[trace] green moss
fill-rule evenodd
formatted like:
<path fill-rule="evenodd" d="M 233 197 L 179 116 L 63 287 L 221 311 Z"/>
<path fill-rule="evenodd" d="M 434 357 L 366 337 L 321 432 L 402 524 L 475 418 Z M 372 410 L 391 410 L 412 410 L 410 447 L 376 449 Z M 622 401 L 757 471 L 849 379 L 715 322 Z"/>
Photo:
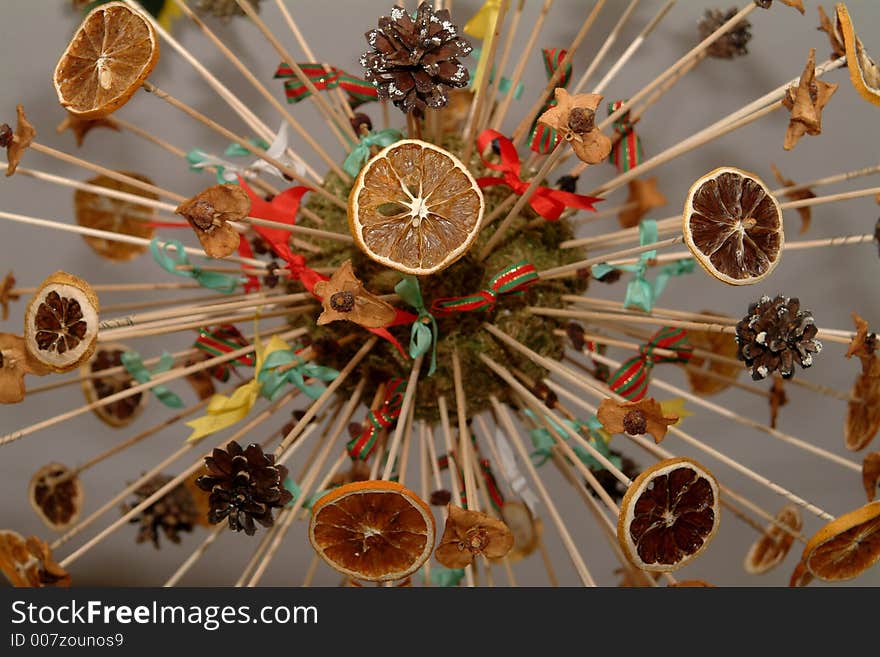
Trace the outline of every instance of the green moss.
<path fill-rule="evenodd" d="M 438 419 L 437 398 L 444 395 L 451 409 L 455 404 L 451 355 L 456 348 L 461 359 L 468 416 L 489 408 L 489 396 L 508 398 L 508 387 L 481 362 L 478 355 L 483 354 L 532 378 L 538 378 L 547 373 L 528 359 L 502 345 L 481 327 L 485 322 L 491 323 L 543 356 L 556 359 L 561 357 L 564 345 L 552 332 L 560 326 L 556 320 L 534 316 L 524 310 L 527 305 L 561 307 L 561 295 L 582 293 L 588 284 L 584 278 L 572 277 L 535 283 L 523 294 L 501 297 L 494 310 L 458 313 L 438 318 L 437 370 L 432 377 L 422 376 L 417 390 L 416 417 L 433 422 Z M 483 263 L 474 258 L 494 231 L 484 230 L 468 254 L 441 273 L 419 278 L 426 306 L 437 298 L 468 295 L 486 286 L 491 278 L 505 267 L 520 260 L 531 262 L 539 271 L 584 259 L 586 253 L 580 249 L 560 249 L 558 244 L 573 237 L 573 230 L 565 220 L 554 222 L 542 221 L 535 227 L 523 228 L 537 216 L 528 206 L 507 231 L 507 236 Z M 335 267 L 350 258 L 359 277 L 372 292 L 390 293 L 403 274 L 378 265 L 354 246 L 328 240 L 310 240 L 321 249 L 321 254 L 308 258 L 311 267 Z M 350 323 L 336 322 L 311 331 L 321 363 L 341 369 L 363 343 L 368 333 Z M 382 339 L 363 362 L 360 373 L 370 379 L 370 389 L 392 377 L 407 377 L 412 361 L 401 356 L 391 344 Z M 335 232 L 348 232 L 347 212 L 314 193 L 305 205 L 325 221 L 320 227 Z M 508 187 L 496 186 L 485 192 L 486 212 L 490 212 L 510 194 Z M 347 199 L 350 187 L 331 172 L 325 182 L 325 188 L 340 198 Z M 391 333 L 406 347 L 409 341 L 410 326 L 392 328 Z M 470 164 L 474 176 L 491 175 L 475 155 Z M 442 145 L 453 153 L 460 152 L 461 142 L 455 137 L 448 137 Z M 351 377 L 343 386 L 343 392 L 351 391 L 359 377 Z M 313 318 L 293 318 L 296 324 L 313 326 Z M 360 337 L 340 346 L 339 340 L 354 333 Z M 299 219 L 302 225 L 318 227 L 304 216 Z"/>

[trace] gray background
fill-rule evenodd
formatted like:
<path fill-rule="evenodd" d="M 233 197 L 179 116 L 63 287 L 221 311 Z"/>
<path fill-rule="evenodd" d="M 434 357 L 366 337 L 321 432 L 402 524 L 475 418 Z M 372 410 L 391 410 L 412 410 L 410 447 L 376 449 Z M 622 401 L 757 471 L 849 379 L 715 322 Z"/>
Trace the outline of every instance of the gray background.
<path fill-rule="evenodd" d="M 65 0 L 2 0 L 1 119 L 13 123 L 15 103 L 23 102 L 42 142 L 109 166 L 143 172 L 165 187 L 190 196 L 210 181 L 188 170 L 180 160 L 130 135 L 95 131 L 78 151 L 70 134 L 56 135 L 53 128 L 64 118 L 51 85 L 51 73 L 77 23 Z M 816 47 L 819 62 L 829 54 L 825 36 L 817 31 L 816 3 L 809 0 L 806 17 L 782 5 L 753 12 L 750 55 L 734 61 L 707 60 L 647 114 L 640 126 L 647 154 L 654 154 L 801 73 L 809 46 Z M 781 149 L 787 118 L 778 112 L 655 171 L 670 202 L 655 217 L 675 214 L 693 180 L 718 165 L 732 165 L 756 172 L 774 186 L 769 163 L 775 162 L 787 176 L 802 181 L 878 163 L 880 148 L 876 120 L 880 111 L 855 93 L 844 68 L 826 77 L 841 86 L 824 115 L 822 136 L 804 138 L 792 153 Z M 868 245 L 788 253 L 770 280 L 742 290 L 718 284 L 701 272 L 673 281 L 661 300 L 664 306 L 740 314 L 763 293 L 799 296 L 823 327 L 850 328 L 850 312 L 857 309 L 875 328 L 879 322 L 877 246 Z M 685 421 L 684 429 L 837 516 L 865 502 L 859 475 L 700 410 Z M 25 491 L 32 472 L 51 459 L 74 466 L 168 414 L 154 399 L 145 415 L 123 432 L 111 430 L 89 414 L 2 448 L 0 526 L 47 537 L 48 532 L 27 505 Z M 146 256 L 124 266 L 97 259 L 78 237 L 3 222 L 0 226 L 0 270 L 14 269 L 20 285 L 35 285 L 56 269 L 68 270 L 93 282 L 168 280 Z M 124 528 L 74 564 L 73 573 L 76 584 L 160 584 L 204 537 L 201 531 L 161 550 L 134 544 L 134 528 Z M 359 75 L 358 57 L 364 47 L 363 35 L 391 3 L 338 0 L 326 2 L 288 2 L 317 56 Z M 704 9 L 718 3 L 681 0 L 607 90 L 607 99 L 633 94 L 696 43 L 696 24 Z M 727 513 L 710 550 L 679 575 L 725 585 L 785 585 L 797 559 L 794 553 L 778 568 L 762 578 L 745 575 L 741 562 L 755 534 Z M 83 477 L 88 511 L 180 445 L 186 431 L 178 426 L 94 468 Z M 857 460 L 841 446 L 845 403 L 789 386 L 790 402 L 781 412 L 780 429 Z M 617 583 L 614 559 L 582 503 L 549 466 L 541 470 L 596 580 L 605 586 Z M 196 146 L 219 153 L 226 142 L 158 100 L 140 92 L 118 115 L 186 149 Z M 241 123 L 181 58 L 165 45 L 152 81 L 236 131 L 245 132 Z M 2 183 L 0 195 L 4 209 L 72 224 L 72 191 L 17 176 Z M 183 43 L 273 127 L 280 119 L 186 19 L 173 29 Z M 232 584 L 256 543 L 227 531 L 185 580 L 185 584 Z M 225 25 L 210 21 L 227 43 L 264 82 L 281 95 L 281 83 L 271 80 L 278 58 L 254 27 L 239 19 Z M 870 232 L 879 213 L 872 200 L 864 199 L 816 208 L 809 238 Z M 0 408 L 0 434 L 84 403 L 77 385 Z M 277 585 L 299 585 L 313 554 L 300 524 L 292 530 L 263 581 Z M 670 437 L 664 445 L 671 451 L 698 457 L 724 482 L 773 512 L 783 505 L 780 497 Z M 557 0 L 537 46 L 567 46 L 592 3 Z M 812 369 L 796 375 L 843 390 L 850 388 L 859 364 L 844 360 L 842 346 L 828 343 Z M 575 58 L 575 79 L 584 69 L 627 3 L 611 0 Z M 849 2 L 863 41 L 876 52 L 880 45 L 880 2 Z M 644 0 L 593 81 L 598 80 L 662 3 Z M 716 399 L 731 409 L 766 422 L 767 406 L 754 396 L 729 390 Z M 304 102 L 292 109 L 340 161 L 344 155 L 323 127 L 312 105 Z M 548 518 L 547 541 L 562 582 L 572 584 L 578 580 Z M 81 179 L 91 174 L 30 152 L 23 165 Z M 192 337 L 179 335 L 173 339 L 132 341 L 144 355 L 187 347 Z M 514 567 L 521 585 L 547 584 L 538 555 Z M 298 58 L 304 59 L 272 3 L 266 1 L 262 15 Z M 526 72 L 527 100 L 532 98 L 545 79 L 536 49 Z M 524 44 L 540 1 L 528 0 L 517 43 Z M 584 191 L 609 178 L 612 167 L 596 166 L 581 181 Z M 454 19 L 463 25 L 479 2 L 455 0 Z M 2 330 L 20 333 L 24 302 L 17 303 Z M 339 576 L 322 564 L 314 583 L 336 585 Z M 872 178 L 822 189 L 819 194 L 874 185 Z M 515 102 L 505 129 L 511 130 L 529 102 Z M 619 300 L 623 285 L 593 288 L 596 294 Z M 669 367 L 657 371 L 664 379 L 683 385 L 682 373 Z M 805 536 L 821 527 L 821 521 L 804 511 Z M 856 582 L 861 585 L 880 584 L 877 567 Z M 797 239 L 798 218 L 787 216 L 789 239 Z M 112 304 L 136 298 L 115 293 L 101 300 Z M 626 447 L 642 465 L 651 462 L 641 451 Z M 589 231 L 615 228 L 611 218 Z M 302 152 L 321 171 L 320 163 L 303 145 Z M 608 204 L 623 202 L 622 192 L 608 199 Z M 64 556 L 83 539 L 58 551 Z M 85 536 L 106 525 L 112 513 Z"/>

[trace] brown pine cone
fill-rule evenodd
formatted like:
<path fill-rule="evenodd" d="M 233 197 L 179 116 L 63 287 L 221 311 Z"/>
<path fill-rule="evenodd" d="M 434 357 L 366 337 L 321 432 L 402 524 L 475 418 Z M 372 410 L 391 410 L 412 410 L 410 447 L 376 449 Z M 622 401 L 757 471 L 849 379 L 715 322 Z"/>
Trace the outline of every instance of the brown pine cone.
<path fill-rule="evenodd" d="M 150 540 L 158 550 L 159 546 L 160 530 L 166 538 L 176 544 L 181 543 L 180 532 L 191 532 L 198 521 L 198 511 L 191 494 L 183 485 L 179 485 L 131 519 L 130 523 L 140 525 L 136 540 L 137 544 Z M 174 478 L 166 475 L 157 475 L 134 491 L 137 498 L 134 502 L 122 506 L 123 513 L 127 512 L 149 497 Z"/>
<path fill-rule="evenodd" d="M 751 24 L 743 19 L 725 34 L 714 42 L 707 50 L 708 55 L 715 58 L 730 59 L 748 54 L 747 45 L 751 38 Z M 735 7 L 726 11 L 715 9 L 708 9 L 698 24 L 700 39 L 703 40 L 714 32 L 737 13 L 739 9 Z"/>

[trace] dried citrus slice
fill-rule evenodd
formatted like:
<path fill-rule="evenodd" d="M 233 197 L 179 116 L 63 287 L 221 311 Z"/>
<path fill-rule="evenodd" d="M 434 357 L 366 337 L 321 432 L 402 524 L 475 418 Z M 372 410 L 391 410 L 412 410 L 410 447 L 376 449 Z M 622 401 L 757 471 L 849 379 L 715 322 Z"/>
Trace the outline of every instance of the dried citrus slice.
<path fill-rule="evenodd" d="M 76 474 L 63 464 L 51 463 L 37 470 L 29 484 L 29 501 L 39 517 L 50 528 L 57 531 L 62 531 L 76 523 L 83 505 L 83 487 Z"/>
<path fill-rule="evenodd" d="M 849 70 L 852 83 L 861 96 L 875 105 L 880 105 L 880 67 L 867 55 L 861 42 L 855 33 L 853 25 L 846 6 L 842 3 L 838 3 L 836 7 L 838 32 L 842 34 L 846 55 L 846 62 Z"/>
<path fill-rule="evenodd" d="M 841 516 L 821 529 L 807 542 L 801 559 L 810 573 L 826 581 L 836 581 L 853 579 L 880 559 L 880 500 L 865 505 Z"/>
<path fill-rule="evenodd" d="M 533 515 L 526 504 L 516 501 L 505 501 L 500 511 L 501 518 L 513 535 L 514 542 L 512 547 L 505 557 L 511 563 L 518 561 L 528 556 L 537 549 L 543 529 L 541 520 Z"/>
<path fill-rule="evenodd" d="M 720 507 L 718 485 L 713 475 L 703 466 L 689 458 L 674 458 L 661 461 L 646 470 L 634 480 L 627 490 L 621 505 L 617 530 L 619 543 L 632 564 L 646 571 L 671 571 L 682 567 L 701 553 L 708 545 L 718 528 Z"/>
<path fill-rule="evenodd" d="M 121 355 L 130 349 L 122 344 L 113 343 L 100 345 L 92 359 L 80 368 L 82 377 L 81 385 L 86 399 L 90 403 L 127 389 L 133 385 L 133 380 L 130 374 L 123 370 L 103 376 L 95 377 L 91 375 L 104 370 L 122 367 Z M 141 393 L 137 393 L 106 405 L 92 409 L 93 413 L 108 425 L 115 427 L 123 427 L 128 425 L 140 415 L 147 403 L 149 396 Z"/>
<path fill-rule="evenodd" d="M 403 579 L 417 570 L 429 557 L 433 548 L 435 536 L 435 523 L 430 507 L 414 493 L 396 482 L 371 480 L 342 485 L 321 497 L 313 506 L 309 529 L 310 542 L 319 555 L 332 567 L 350 577 L 371 581 L 389 581 Z"/>
<path fill-rule="evenodd" d="M 698 372 L 698 369 L 714 374 L 720 375 L 725 379 L 736 379 L 742 370 L 741 364 L 718 359 L 704 359 L 694 354 L 690 358 L 685 371 L 691 391 L 704 396 L 716 394 L 726 389 L 732 384 L 728 381 Z M 696 348 L 732 359 L 736 359 L 738 349 L 736 341 L 732 335 L 723 333 L 697 330 L 688 330 L 688 342 Z M 704 310 L 700 314 L 713 315 L 726 319 L 734 319 L 726 315 Z"/>
<path fill-rule="evenodd" d="M 97 7 L 87 15 L 56 66 L 53 79 L 60 104 L 71 113 L 82 118 L 94 119 L 107 116 L 125 104 L 151 73 L 159 57 L 159 46 L 156 32 L 146 17 L 121 2 L 111 2 Z"/>
<path fill-rule="evenodd" d="M 846 448 L 852 451 L 858 451 L 870 444 L 880 429 L 880 357 L 873 353 L 869 356 L 861 357 L 862 368 L 851 390 L 851 396 L 852 400 L 848 402 L 846 419 L 844 425 L 844 441 Z"/>
<path fill-rule="evenodd" d="M 409 274 L 424 275 L 443 270 L 463 255 L 478 236 L 484 209 L 483 195 L 473 176 L 455 156 L 436 146 L 419 140 L 407 139 L 395 143 L 382 150 L 363 167 L 350 193 L 348 205 L 348 219 L 351 232 L 360 248 L 372 259 L 386 266 Z"/>
<path fill-rule="evenodd" d="M 769 275 L 780 261 L 784 242 L 782 212 L 776 200 L 762 181 L 754 175 L 733 167 L 720 167 L 699 178 L 691 187 L 685 203 L 683 215 L 683 233 L 685 242 L 703 268 L 716 278 L 730 285 L 743 285 L 754 284 Z"/>
<path fill-rule="evenodd" d="M 754 543 L 745 557 L 744 568 L 749 574 L 764 574 L 782 562 L 792 546 L 795 538 L 791 533 L 787 532 L 776 524 L 770 523 L 765 529 L 763 535 Z M 795 532 L 799 532 L 802 526 L 801 517 L 797 507 L 789 504 L 784 507 L 776 516 L 777 521 Z"/>
<path fill-rule="evenodd" d="M 143 238 L 149 240 L 153 238 L 154 230 L 150 223 L 155 217 L 155 210 L 146 206 L 78 189 L 74 196 L 75 216 L 78 224 L 90 228 Z M 147 250 L 145 246 L 90 236 L 83 236 L 86 243 L 99 255 L 112 261 L 123 262 L 134 258 Z M 155 200 L 159 197 L 126 183 L 101 175 L 87 181 L 89 184 Z M 132 172 L 119 172 L 144 182 L 152 184 L 150 179 Z"/>

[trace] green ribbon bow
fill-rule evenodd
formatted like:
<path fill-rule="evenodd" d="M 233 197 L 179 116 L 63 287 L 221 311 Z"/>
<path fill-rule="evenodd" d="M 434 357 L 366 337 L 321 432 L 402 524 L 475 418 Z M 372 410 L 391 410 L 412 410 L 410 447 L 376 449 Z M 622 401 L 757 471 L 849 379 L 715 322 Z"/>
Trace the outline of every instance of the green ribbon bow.
<path fill-rule="evenodd" d="M 235 292 L 240 282 L 240 278 L 217 272 L 208 272 L 194 266 L 190 269 L 177 269 L 179 265 L 190 266 L 189 259 L 181 242 L 174 240 L 160 242 L 157 238 L 153 238 L 150 243 L 150 253 L 157 264 L 169 273 L 178 276 L 192 278 L 203 287 L 215 290 L 224 294 L 231 294 Z"/>
<path fill-rule="evenodd" d="M 231 142 L 224 152 L 224 155 L 230 157 L 248 157 L 253 155 L 251 151 L 245 148 L 236 142 Z M 255 148 L 265 151 L 270 148 L 270 144 L 264 140 L 251 138 L 246 141 Z"/>
<path fill-rule="evenodd" d="M 588 440 L 592 446 L 610 461 L 619 469 L 622 465 L 620 457 L 613 455 L 600 432 L 603 428 L 594 414 L 584 422 L 563 419 L 563 423 L 579 434 L 583 428 L 587 428 L 589 432 Z M 558 443 L 547 428 L 541 427 L 530 430 L 530 436 L 535 450 L 531 455 L 534 465 L 541 466 L 552 457 L 551 448 Z M 606 468 L 585 449 L 579 445 L 572 445 L 572 449 L 580 460 L 592 471 L 600 471 Z M 560 436 L 568 442 L 569 438 L 561 426 L 548 417 L 546 418 Z M 527 409 L 523 412 L 530 418 L 537 421 L 537 417 L 531 410 Z"/>
<path fill-rule="evenodd" d="M 294 506 L 297 500 L 302 495 L 302 489 L 291 477 L 287 477 L 283 483 L 284 488 L 291 493 L 292 497 L 291 501 L 286 506 L 286 508 L 290 508 Z M 304 500 L 302 507 L 307 509 L 311 509 L 317 501 L 324 495 L 329 492 L 330 489 L 327 489 L 315 492 Z"/>
<path fill-rule="evenodd" d="M 405 276 L 395 287 L 395 291 L 404 301 L 415 309 L 419 319 L 412 323 L 409 354 L 412 358 L 425 354 L 431 348 L 431 358 L 428 376 L 433 375 L 436 369 L 437 359 L 437 349 L 438 327 L 436 320 L 426 307 L 423 300 L 418 279 L 413 276 Z"/>
<path fill-rule="evenodd" d="M 442 587 L 457 587 L 465 575 L 464 569 L 451 569 L 440 566 L 432 565 L 429 578 L 431 585 Z"/>
<path fill-rule="evenodd" d="M 153 377 L 168 371 L 174 366 L 174 358 L 168 353 L 164 351 L 156 367 L 151 371 L 146 368 L 139 353 L 134 350 L 123 352 L 120 357 L 122 364 L 133 379 L 142 384 L 151 381 Z M 163 385 L 159 385 L 152 388 L 153 394 L 166 406 L 173 408 L 180 408 L 184 406 L 182 399 L 176 394 Z"/>
<path fill-rule="evenodd" d="M 680 259 L 660 268 L 653 284 L 647 280 L 646 275 L 649 262 L 656 257 L 656 249 L 641 253 L 638 263 L 631 265 L 618 265 L 614 266 L 603 263 L 592 266 L 591 271 L 593 277 L 600 278 L 614 270 L 626 271 L 634 273 L 633 279 L 628 283 L 623 304 L 625 308 L 637 308 L 650 313 L 655 302 L 667 285 L 671 277 L 693 272 L 696 264 L 692 258 Z M 640 245 L 652 244 L 658 240 L 657 221 L 648 219 L 642 221 L 639 225 Z"/>
<path fill-rule="evenodd" d="M 370 149 L 374 146 L 384 148 L 402 139 L 402 135 L 398 130 L 389 128 L 370 133 L 363 137 L 346 158 L 343 164 L 343 168 L 351 177 L 356 177 L 362 168 L 370 158 Z"/>
<path fill-rule="evenodd" d="M 274 351 L 267 356 L 258 375 L 258 380 L 261 385 L 261 395 L 273 402 L 282 392 L 285 384 L 290 383 L 294 385 L 307 395 L 313 399 L 317 399 L 326 389 L 324 383 L 306 384 L 304 379 L 311 378 L 323 382 L 333 381 L 339 374 L 337 370 L 307 361 L 296 354 L 294 349 Z M 289 369 L 279 372 L 278 367 L 289 364 L 293 364 Z"/>

